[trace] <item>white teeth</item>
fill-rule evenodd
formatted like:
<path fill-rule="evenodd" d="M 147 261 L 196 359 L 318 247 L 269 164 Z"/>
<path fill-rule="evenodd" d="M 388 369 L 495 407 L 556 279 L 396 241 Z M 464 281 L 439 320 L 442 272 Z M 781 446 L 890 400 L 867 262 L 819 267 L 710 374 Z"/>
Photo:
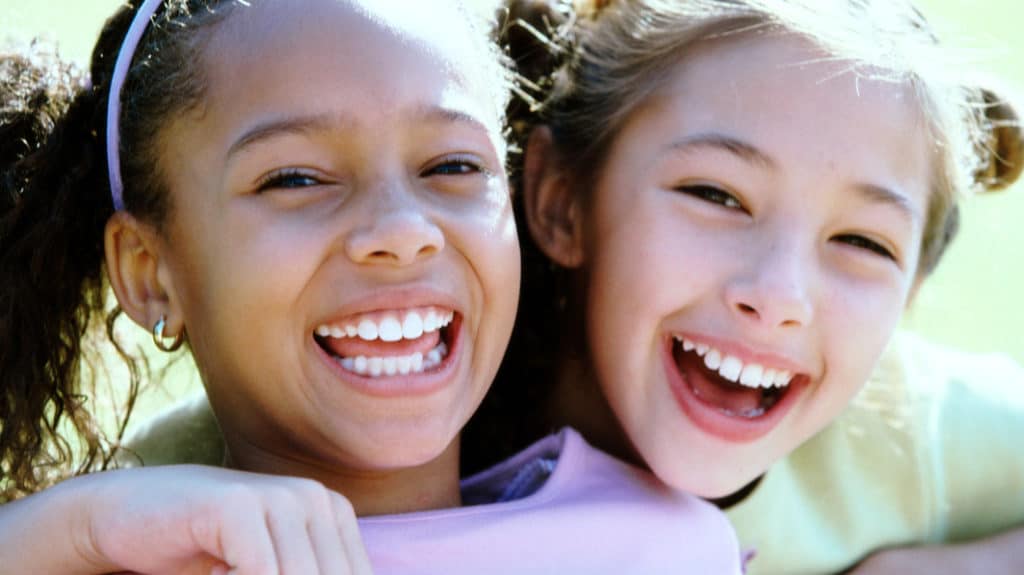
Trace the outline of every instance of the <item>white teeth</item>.
<path fill-rule="evenodd" d="M 405 339 L 416 339 L 420 337 L 424 330 L 423 319 L 418 313 L 410 312 L 406 316 L 402 325 L 402 334 Z"/>
<path fill-rule="evenodd" d="M 423 330 L 427 332 L 435 331 L 438 327 L 438 319 L 434 311 L 432 310 L 426 313 L 423 318 Z"/>
<path fill-rule="evenodd" d="M 737 382 L 744 367 L 742 362 L 737 358 L 733 356 L 727 356 L 723 359 L 718 373 L 724 378 L 733 382 Z"/>
<path fill-rule="evenodd" d="M 431 349 L 427 354 L 425 358 L 425 364 L 432 366 L 438 364 L 440 361 L 440 352 L 436 349 Z"/>
<path fill-rule="evenodd" d="M 378 328 L 380 340 L 387 342 L 393 342 L 401 340 L 403 336 L 403 328 L 401 323 L 394 317 L 389 316 L 383 319 Z"/>
<path fill-rule="evenodd" d="M 358 336 L 362 339 L 368 341 L 376 340 L 378 336 L 378 328 L 375 323 L 368 319 L 363 319 L 358 326 Z"/>
<path fill-rule="evenodd" d="M 385 357 L 382 362 L 383 364 L 383 370 L 384 374 L 390 376 L 394 375 L 398 372 L 397 359 L 396 357 Z"/>
<path fill-rule="evenodd" d="M 382 374 L 383 368 L 383 357 L 368 357 L 368 374 L 372 377 L 376 377 Z"/>
<path fill-rule="evenodd" d="M 368 341 L 379 339 L 386 342 L 396 342 L 403 339 L 410 340 L 418 339 L 425 333 L 434 332 L 450 324 L 454 318 L 454 311 L 441 312 L 434 309 L 426 309 L 425 311 L 411 310 L 402 315 L 398 314 L 388 314 L 381 317 L 362 317 L 357 324 L 335 325 L 323 324 L 315 327 L 315 334 L 321 338 L 330 337 L 334 338 L 355 337 Z"/>
<path fill-rule="evenodd" d="M 710 348 L 704 356 L 704 362 L 707 367 L 712 370 L 718 370 L 721 365 L 722 361 L 721 355 L 718 351 Z"/>
<path fill-rule="evenodd" d="M 793 375 L 791 371 L 765 367 L 757 363 L 745 364 L 737 356 L 727 355 L 709 345 L 690 340 L 679 335 L 674 335 L 674 339 L 680 343 L 684 352 L 694 352 L 699 356 L 703 357 L 703 362 L 708 369 L 715 371 L 723 378 L 750 388 L 758 388 L 785 387 L 791 382 Z"/>
<path fill-rule="evenodd" d="M 404 356 L 370 357 L 362 356 L 339 358 L 338 363 L 343 368 L 358 374 L 373 377 L 415 374 L 437 367 L 448 356 L 448 347 L 442 342 L 425 354 L 417 352 Z"/>
<path fill-rule="evenodd" d="M 751 364 L 744 367 L 740 376 L 739 381 L 740 384 L 745 386 L 755 388 L 760 387 L 764 369 L 761 365 L 755 364 Z"/>
<path fill-rule="evenodd" d="M 398 373 L 404 375 L 409 373 L 411 369 L 412 361 L 411 356 L 400 356 L 395 360 Z"/>

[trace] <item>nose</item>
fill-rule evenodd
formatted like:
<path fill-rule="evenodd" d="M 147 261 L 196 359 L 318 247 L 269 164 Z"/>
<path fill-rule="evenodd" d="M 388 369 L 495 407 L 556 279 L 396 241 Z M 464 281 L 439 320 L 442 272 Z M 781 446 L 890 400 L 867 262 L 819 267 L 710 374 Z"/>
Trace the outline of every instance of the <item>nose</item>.
<path fill-rule="evenodd" d="M 805 256 L 795 245 L 783 246 L 771 246 L 766 250 L 760 250 L 750 255 L 747 265 L 726 285 L 725 295 L 728 306 L 746 322 L 751 322 L 769 329 L 808 326 L 812 320 L 814 313 L 813 287 L 814 275 L 814 260 Z"/>
<path fill-rule="evenodd" d="M 367 190 L 367 209 L 363 210 L 365 221 L 351 232 L 345 240 L 345 251 L 352 261 L 362 264 L 380 264 L 396 266 L 405 266 L 428 258 L 444 250 L 445 236 L 412 192 L 399 186 L 383 187 Z"/>

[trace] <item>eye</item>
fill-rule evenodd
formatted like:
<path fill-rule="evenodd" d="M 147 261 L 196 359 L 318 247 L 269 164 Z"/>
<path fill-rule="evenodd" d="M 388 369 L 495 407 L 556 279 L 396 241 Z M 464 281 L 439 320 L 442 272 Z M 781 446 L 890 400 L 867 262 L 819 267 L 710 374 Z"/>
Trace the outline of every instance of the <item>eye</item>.
<path fill-rule="evenodd" d="M 729 209 L 733 209 L 744 210 L 742 203 L 733 195 L 717 187 L 710 185 L 703 184 L 699 185 L 691 185 L 679 186 L 674 190 L 710 203 L 717 204 Z"/>
<path fill-rule="evenodd" d="M 895 255 L 888 249 L 879 243 L 864 236 L 855 234 L 842 234 L 833 238 L 834 240 L 856 248 L 864 250 L 893 261 L 897 261 Z"/>
<path fill-rule="evenodd" d="M 261 192 L 276 189 L 292 189 L 303 188 L 321 185 L 323 182 L 315 176 L 302 170 L 289 168 L 271 173 L 261 179 L 257 185 L 257 191 Z"/>
<path fill-rule="evenodd" d="M 488 173 L 478 160 L 470 156 L 452 156 L 444 158 L 439 162 L 431 165 L 424 171 L 423 176 L 458 176 L 471 175 L 481 173 Z"/>

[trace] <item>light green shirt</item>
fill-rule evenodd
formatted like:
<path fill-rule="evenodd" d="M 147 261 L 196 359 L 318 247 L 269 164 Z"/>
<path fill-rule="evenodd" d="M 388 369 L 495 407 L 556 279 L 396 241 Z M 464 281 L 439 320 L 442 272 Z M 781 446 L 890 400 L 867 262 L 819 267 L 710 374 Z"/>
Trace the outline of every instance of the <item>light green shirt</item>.
<path fill-rule="evenodd" d="M 1005 356 L 969 354 L 930 344 L 911 335 L 900 334 L 883 359 L 870 382 L 849 407 L 834 423 L 771 469 L 751 496 L 727 512 L 738 532 L 742 547 L 758 551 L 748 567 L 748 575 L 776 574 L 831 573 L 847 569 L 875 549 L 900 545 L 968 540 L 1024 523 L 1024 369 Z"/>

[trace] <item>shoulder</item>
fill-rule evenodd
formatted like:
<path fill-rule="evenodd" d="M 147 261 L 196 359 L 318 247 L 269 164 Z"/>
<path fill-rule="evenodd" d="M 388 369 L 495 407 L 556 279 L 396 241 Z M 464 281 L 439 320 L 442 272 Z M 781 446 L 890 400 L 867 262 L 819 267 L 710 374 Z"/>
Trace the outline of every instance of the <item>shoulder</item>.
<path fill-rule="evenodd" d="M 751 574 L 789 568 L 795 571 L 820 572 L 842 570 L 875 548 L 900 544 L 944 541 L 994 532 L 1024 520 L 1024 452 L 1019 451 L 1019 439 L 1024 433 L 1024 369 L 1003 355 L 968 353 L 938 345 L 911 334 L 898 334 L 863 390 L 838 419 L 773 467 L 753 494 L 728 512 L 744 545 L 759 549 Z M 786 533 L 777 533 L 776 520 L 786 516 Z"/>
<path fill-rule="evenodd" d="M 905 364 L 909 365 L 908 390 L 920 406 L 921 417 L 926 419 L 920 442 L 935 486 L 938 529 L 943 539 L 959 540 L 977 537 L 1024 522 L 1024 452 L 1020 448 L 1020 441 L 1024 434 L 1024 367 L 1004 354 L 966 352 L 906 337 L 901 343 Z"/>

